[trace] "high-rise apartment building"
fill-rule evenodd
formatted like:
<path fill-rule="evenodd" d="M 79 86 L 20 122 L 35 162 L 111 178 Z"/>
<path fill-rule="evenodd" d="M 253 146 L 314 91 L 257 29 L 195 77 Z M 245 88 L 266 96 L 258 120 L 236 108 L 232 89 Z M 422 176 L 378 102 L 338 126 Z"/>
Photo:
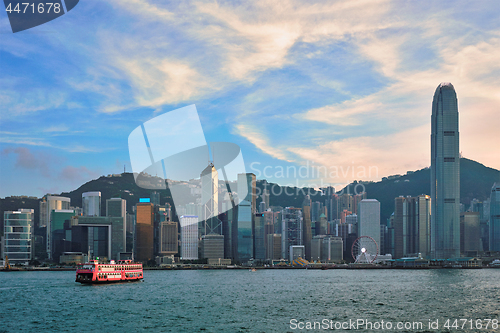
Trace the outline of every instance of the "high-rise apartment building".
<path fill-rule="evenodd" d="M 325 206 L 327 210 L 327 221 L 330 222 L 334 220 L 339 218 L 338 215 L 338 197 L 335 192 L 335 188 L 331 186 L 322 189 L 323 193 L 325 197 Z"/>
<path fill-rule="evenodd" d="M 264 208 L 262 211 L 262 212 L 268 210 L 266 209 L 270 208 L 270 196 L 269 189 L 268 191 L 265 187 L 262 192 L 262 203 L 264 203 Z M 264 183 L 265 185 L 267 184 L 265 183 Z"/>
<path fill-rule="evenodd" d="M 344 193 L 338 197 L 338 209 L 339 213 L 346 210 L 352 213 L 354 210 L 354 206 L 353 208 L 354 202 L 353 197 L 349 194 L 348 193 Z M 340 218 L 340 216 L 336 218 Z"/>
<path fill-rule="evenodd" d="M 459 143 L 459 118 L 457 97 L 452 83 L 441 83 L 437 88 L 434 95 L 432 106 L 431 129 L 431 218 L 431 258 L 442 259 L 459 257 L 460 253 L 460 166 Z"/>

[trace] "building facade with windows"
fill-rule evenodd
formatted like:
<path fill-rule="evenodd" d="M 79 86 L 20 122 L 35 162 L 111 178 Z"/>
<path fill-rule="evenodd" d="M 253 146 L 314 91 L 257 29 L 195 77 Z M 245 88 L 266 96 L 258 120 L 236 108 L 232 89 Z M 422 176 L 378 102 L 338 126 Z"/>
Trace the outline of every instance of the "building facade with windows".
<path fill-rule="evenodd" d="M 460 256 L 460 166 L 459 143 L 459 119 L 457 95 L 452 83 L 442 83 L 436 88 L 432 104 L 431 129 L 431 243 L 431 258 L 436 259 L 443 259 L 456 258 Z"/>
<path fill-rule="evenodd" d="M 33 257 L 33 252 L 34 248 L 32 242 L 32 233 L 34 217 L 34 209 L 20 209 L 17 211 L 4 211 L 4 239 L 2 253 L 3 258 L 8 257 L 9 262 L 12 264 L 20 263 L 26 266 Z"/>

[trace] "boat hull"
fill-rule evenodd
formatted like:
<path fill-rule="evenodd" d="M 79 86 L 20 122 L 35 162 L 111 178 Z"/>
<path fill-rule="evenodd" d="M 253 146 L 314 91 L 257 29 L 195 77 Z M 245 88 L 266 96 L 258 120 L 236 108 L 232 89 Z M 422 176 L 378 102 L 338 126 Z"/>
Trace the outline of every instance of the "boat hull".
<path fill-rule="evenodd" d="M 84 284 L 104 284 L 119 283 L 134 282 L 138 282 L 143 280 L 143 278 L 137 278 L 135 279 L 128 279 L 120 280 L 122 279 L 108 280 L 94 280 L 96 281 L 88 280 L 80 280 L 76 279 L 75 282 L 78 282 Z"/>

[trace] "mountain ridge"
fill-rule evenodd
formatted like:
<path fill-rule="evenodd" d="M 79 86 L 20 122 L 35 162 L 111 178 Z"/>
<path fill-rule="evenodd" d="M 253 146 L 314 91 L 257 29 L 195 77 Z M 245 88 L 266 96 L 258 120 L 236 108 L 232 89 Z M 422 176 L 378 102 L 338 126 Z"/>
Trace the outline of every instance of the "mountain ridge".
<path fill-rule="evenodd" d="M 362 184 L 367 192 L 367 198 L 376 199 L 381 202 L 381 223 L 385 224 L 386 220 L 392 213 L 394 209 L 394 199 L 399 196 L 416 196 L 422 194 L 430 195 L 430 168 L 425 168 L 402 175 L 389 176 L 378 182 L 355 181 L 337 192 L 343 191 L 352 194 L 352 189 L 357 185 Z M 123 174 L 103 176 L 89 181 L 72 191 L 58 194 L 60 196 L 65 196 L 71 198 L 71 206 L 81 207 L 81 194 L 90 191 L 101 191 L 101 215 L 105 217 L 106 199 L 114 197 L 120 197 L 127 200 L 127 212 L 132 212 L 132 207 L 138 202 L 141 197 L 150 197 L 152 190 L 140 188 L 136 184 L 132 173 L 121 173 Z M 500 171 L 469 159 L 461 158 L 460 163 L 461 173 L 460 177 L 461 183 L 461 192 L 460 201 L 467 206 L 473 198 L 483 201 L 489 197 L 489 193 L 494 182 L 500 182 Z M 312 201 L 324 201 L 320 192 L 312 188 L 298 188 L 269 183 L 264 180 L 257 180 L 257 187 L 261 194 L 265 185 L 270 186 L 277 186 L 281 189 L 270 193 L 270 206 L 290 206 L 301 207 L 306 194 L 310 193 Z M 20 208 L 30 208 L 35 209 L 35 219 L 38 224 L 39 208 L 40 199 L 28 198 L 7 197 L 0 200 L 0 211 L 16 210 Z M 158 190 L 161 204 L 167 202 L 171 204 L 175 214 L 175 210 L 169 188 L 165 190 Z M 3 213 L 0 217 L 0 226 L 3 226 Z M 294 195 L 284 195 L 285 191 Z M 258 205 L 262 198 L 257 198 Z M 281 193 L 275 196 L 274 193 Z"/>

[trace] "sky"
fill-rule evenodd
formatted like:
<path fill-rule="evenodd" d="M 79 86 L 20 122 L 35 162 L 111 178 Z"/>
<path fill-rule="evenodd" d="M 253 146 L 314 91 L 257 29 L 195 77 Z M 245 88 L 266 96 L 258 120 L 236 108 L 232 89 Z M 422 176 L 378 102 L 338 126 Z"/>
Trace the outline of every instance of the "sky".
<path fill-rule="evenodd" d="M 280 1 L 189 1 L 165 3 L 151 0 L 82 1 L 70 12 L 48 23 L 13 34 L 5 11 L 0 11 L 0 197 L 15 195 L 41 196 L 75 189 L 91 179 L 132 170 L 128 147 L 129 134 L 142 124 L 167 112 L 195 104 L 206 142 L 229 142 L 239 145 L 247 171 L 282 185 L 340 186 L 354 180 L 378 180 L 386 176 L 430 166 L 431 103 L 435 89 L 442 82 L 451 82 L 457 91 L 460 122 L 460 149 L 463 156 L 500 170 L 500 10 L 497 1 Z"/>

